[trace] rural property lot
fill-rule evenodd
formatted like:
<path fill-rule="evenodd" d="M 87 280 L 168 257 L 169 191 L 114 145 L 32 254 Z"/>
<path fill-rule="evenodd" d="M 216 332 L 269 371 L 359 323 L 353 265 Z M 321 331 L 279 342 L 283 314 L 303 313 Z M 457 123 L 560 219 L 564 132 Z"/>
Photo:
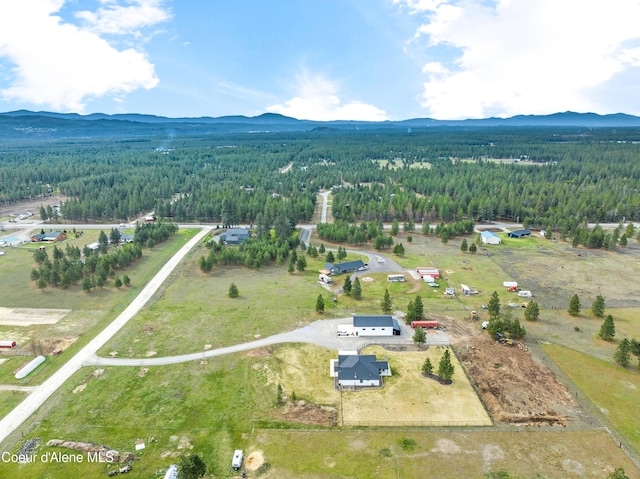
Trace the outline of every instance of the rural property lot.
<path fill-rule="evenodd" d="M 474 391 L 456 359 L 452 355 L 452 363 L 455 369 L 452 385 L 443 385 L 430 378 L 426 378 L 421 375 L 421 367 L 428 356 L 436 369 L 445 348 L 431 347 L 426 351 L 388 351 L 378 346 L 365 348 L 362 354 L 374 354 L 379 358 L 387 358 L 395 376 L 384 377 L 384 388 L 374 388 L 353 392 L 343 391 L 341 400 L 344 425 L 393 426 L 420 425 L 447 426 L 483 425 L 490 426 L 492 422 Z"/>

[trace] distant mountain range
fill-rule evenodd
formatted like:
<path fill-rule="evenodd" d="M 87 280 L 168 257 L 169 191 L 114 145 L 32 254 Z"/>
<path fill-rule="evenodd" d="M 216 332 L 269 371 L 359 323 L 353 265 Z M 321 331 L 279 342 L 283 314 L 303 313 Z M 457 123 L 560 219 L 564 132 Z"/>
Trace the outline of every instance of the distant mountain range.
<path fill-rule="evenodd" d="M 545 115 L 520 115 L 508 118 L 496 118 L 457 120 L 438 120 L 427 118 L 419 118 L 396 121 L 370 122 L 362 121 L 320 121 L 300 120 L 278 114 L 268 113 L 253 117 L 239 116 L 184 118 L 173 118 L 141 114 L 120 114 L 110 115 L 98 113 L 83 115 L 72 113 L 38 112 L 20 110 L 0 114 L 0 138 L 50 137 L 55 138 L 133 136 L 164 135 L 170 129 L 176 129 L 175 134 L 196 135 L 211 134 L 269 132 L 375 130 L 421 130 L 442 127 L 455 128 L 516 127 L 566 127 L 601 128 L 640 127 L 640 117 L 620 113 L 607 115 L 568 112 Z"/>

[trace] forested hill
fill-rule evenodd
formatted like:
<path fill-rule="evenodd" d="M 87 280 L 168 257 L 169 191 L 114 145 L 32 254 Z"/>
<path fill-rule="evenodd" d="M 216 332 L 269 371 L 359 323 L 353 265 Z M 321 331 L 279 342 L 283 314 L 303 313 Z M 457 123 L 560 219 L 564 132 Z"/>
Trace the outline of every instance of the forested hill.
<path fill-rule="evenodd" d="M 459 129 L 498 127 L 573 127 L 596 128 L 640 127 L 640 117 L 622 114 L 606 115 L 567 112 L 548 115 L 522 115 L 509 118 L 495 118 L 449 121 L 420 118 L 397 121 L 369 122 L 357 121 L 338 121 L 322 122 L 302 120 L 269 113 L 254 117 L 236 116 L 189 118 L 171 118 L 139 114 L 120 114 L 114 115 L 98 114 L 83 115 L 21 110 L 13 112 L 0 113 L 0 139 L 54 138 L 116 138 L 166 135 L 168 131 L 173 136 L 197 136 L 221 134 L 266 132 L 351 131 L 383 130 L 410 131 L 442 128 Z"/>

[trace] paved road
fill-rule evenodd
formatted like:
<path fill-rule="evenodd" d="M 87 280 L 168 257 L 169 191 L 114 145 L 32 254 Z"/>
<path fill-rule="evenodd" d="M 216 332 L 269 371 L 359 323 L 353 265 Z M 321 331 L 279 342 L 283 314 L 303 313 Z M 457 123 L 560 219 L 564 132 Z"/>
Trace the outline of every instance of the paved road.
<path fill-rule="evenodd" d="M 152 279 L 126 309 L 110 324 L 48 379 L 34 389 L 28 397 L 0 421 L 0 443 L 4 440 L 38 409 L 54 392 L 76 372 L 80 369 L 87 360 L 125 325 L 148 301 L 190 250 L 201 241 L 212 228 L 208 227 L 203 229 L 172 257 Z"/>
<path fill-rule="evenodd" d="M 271 345 L 283 343 L 309 343 L 336 350 L 357 350 L 369 344 L 413 344 L 413 330 L 408 326 L 404 324 L 402 318 L 395 317 L 400 324 L 402 332 L 401 336 L 375 337 L 337 337 L 337 325 L 352 324 L 352 317 L 326 320 L 319 320 L 299 329 L 250 342 L 222 348 L 175 356 L 147 358 L 107 358 L 93 355 L 84 362 L 84 366 L 156 366 L 180 363 L 205 359 L 228 354 L 245 351 Z M 449 339 L 443 331 L 432 331 L 427 336 L 427 345 L 438 345 L 449 344 Z"/>
<path fill-rule="evenodd" d="M 321 217 L 321 223 L 327 223 L 328 200 L 329 194 L 330 196 L 331 191 L 327 191 L 319 193 L 323 198 L 322 210 Z"/>

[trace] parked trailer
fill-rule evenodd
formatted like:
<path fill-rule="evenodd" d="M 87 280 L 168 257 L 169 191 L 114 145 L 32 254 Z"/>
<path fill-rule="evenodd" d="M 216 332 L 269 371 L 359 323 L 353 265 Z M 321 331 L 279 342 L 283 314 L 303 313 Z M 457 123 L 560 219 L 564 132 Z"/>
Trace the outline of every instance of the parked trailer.
<path fill-rule="evenodd" d="M 390 282 L 405 282 L 406 280 L 405 276 L 402 274 L 391 274 L 387 276 L 387 281 Z"/>
<path fill-rule="evenodd" d="M 232 461 L 232 466 L 236 472 L 241 466 L 242 464 L 243 455 L 243 451 L 241 450 L 235 450 L 234 453 Z"/>
<path fill-rule="evenodd" d="M 437 329 L 438 327 L 438 321 L 420 320 L 416 321 L 412 321 L 411 323 L 411 327 L 415 329 L 417 327 L 428 328 L 432 328 Z"/>
<path fill-rule="evenodd" d="M 319 273 L 319 281 L 324 283 L 328 284 L 332 283 L 332 279 L 330 276 L 321 273 L 320 275 Z"/>
<path fill-rule="evenodd" d="M 519 297 L 530 298 L 532 297 L 532 292 L 528 290 L 521 290 L 523 291 L 519 291 L 518 294 Z"/>
<path fill-rule="evenodd" d="M 17 346 L 17 345 L 16 341 L 10 341 L 12 340 L 6 341 L 0 341 L 0 349 L 12 349 Z"/>

